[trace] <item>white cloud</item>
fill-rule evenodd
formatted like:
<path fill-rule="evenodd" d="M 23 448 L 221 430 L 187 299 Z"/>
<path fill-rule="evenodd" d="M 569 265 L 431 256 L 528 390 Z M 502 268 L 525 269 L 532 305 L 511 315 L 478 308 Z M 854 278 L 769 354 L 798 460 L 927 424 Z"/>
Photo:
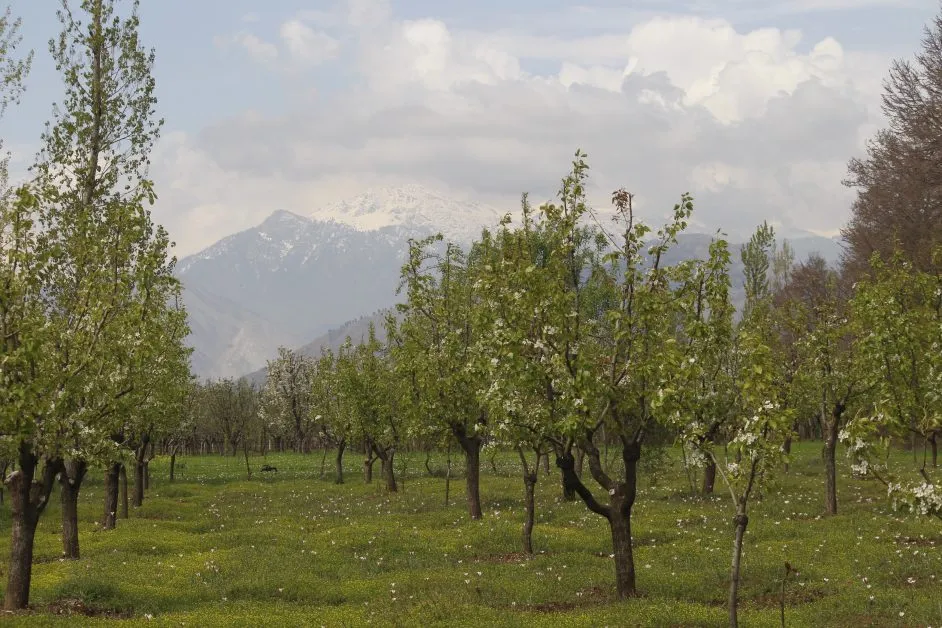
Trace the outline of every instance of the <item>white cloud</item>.
<path fill-rule="evenodd" d="M 283 23 L 279 32 L 282 41 L 295 59 L 306 65 L 318 65 L 337 56 L 340 50 L 340 42 L 325 33 L 314 30 L 298 19 L 292 19 Z"/>
<path fill-rule="evenodd" d="M 749 231 L 765 218 L 793 227 L 832 233 L 846 218 L 851 193 L 840 185 L 845 165 L 877 125 L 880 84 L 873 76 L 890 61 L 878 54 L 848 50 L 832 37 L 802 44 L 800 31 L 766 28 L 743 32 L 722 20 L 687 17 L 654 17 L 620 33 L 548 37 L 526 32 L 485 33 L 454 28 L 437 19 L 393 20 L 387 2 L 352 0 L 335 11 L 304 14 L 282 26 L 281 39 L 295 57 L 322 60 L 343 52 L 358 76 L 354 87 L 321 95 L 277 117 L 245 116 L 219 122 L 198 134 L 165 141 L 154 171 L 161 194 L 160 210 L 186 253 L 257 221 L 278 207 L 304 214 L 367 185 L 415 181 L 459 191 L 515 210 L 520 191 L 532 191 L 535 199 L 551 197 L 577 146 L 589 152 L 594 198 L 605 204 L 611 190 L 624 185 L 636 193 L 640 209 L 651 218 L 661 215 L 686 190 L 696 193 L 696 219 L 707 227 L 723 226 L 733 233 Z M 205 229 L 176 232 L 196 223 Z"/>
<path fill-rule="evenodd" d="M 255 62 L 268 64 L 278 59 L 279 52 L 276 46 L 263 40 L 257 36 L 253 34 L 245 32 L 241 32 L 228 36 L 217 36 L 214 40 L 215 45 L 221 49 L 227 49 L 233 47 L 241 48 Z"/>

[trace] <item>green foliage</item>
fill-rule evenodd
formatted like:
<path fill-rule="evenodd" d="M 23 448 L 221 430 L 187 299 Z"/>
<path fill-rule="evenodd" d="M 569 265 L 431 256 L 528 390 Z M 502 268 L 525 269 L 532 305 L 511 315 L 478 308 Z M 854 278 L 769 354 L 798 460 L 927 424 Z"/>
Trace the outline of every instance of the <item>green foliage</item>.
<path fill-rule="evenodd" d="M 267 369 L 268 377 L 262 393 L 261 411 L 264 422 L 273 433 L 285 435 L 294 442 L 296 450 L 300 451 L 309 446 L 308 440 L 316 428 L 315 414 L 312 414 L 312 397 L 315 368 L 312 360 L 301 354 L 285 347 L 280 347 L 278 358 L 268 361 Z"/>
<path fill-rule="evenodd" d="M 244 379 L 236 380 L 227 378 L 216 381 L 208 381 L 204 385 L 196 387 L 193 391 L 195 410 L 199 414 L 201 433 L 213 437 L 221 443 L 224 450 L 234 455 L 240 445 L 249 441 L 253 442 L 262 433 L 259 408 L 260 393 L 256 386 Z"/>
<path fill-rule="evenodd" d="M 370 324 L 367 340 L 351 349 L 349 339 L 345 347 L 345 354 L 339 362 L 340 385 L 345 403 L 344 412 L 352 423 L 352 432 L 358 440 L 363 440 L 375 447 L 384 450 L 397 448 L 408 435 L 406 422 L 408 415 L 401 411 L 404 387 L 394 373 L 388 350 L 377 339 L 374 326 Z"/>
<path fill-rule="evenodd" d="M 402 407 L 409 424 L 417 428 L 416 436 L 438 439 L 449 432 L 461 437 L 478 438 L 487 435 L 488 416 L 484 407 L 478 403 L 475 393 L 479 388 L 476 371 L 471 366 L 475 339 L 479 331 L 474 325 L 473 308 L 479 297 L 474 279 L 478 264 L 487 265 L 480 250 L 466 256 L 456 244 L 442 243 L 442 236 L 436 236 L 417 241 L 410 240 L 407 260 L 403 267 L 401 291 L 405 289 L 405 302 L 396 306 L 403 319 L 392 335 L 391 354 L 397 375 L 408 389 L 407 395 L 410 402 Z"/>
<path fill-rule="evenodd" d="M 873 475 L 885 484 L 895 506 L 942 518 L 942 492 L 924 453 L 917 478 L 889 466 L 886 461 L 888 449 L 893 438 L 903 438 L 912 434 L 932 443 L 942 434 L 942 288 L 939 276 L 918 270 L 898 253 L 891 260 L 883 261 L 876 254 L 871 261 L 873 276 L 858 282 L 852 305 L 859 338 L 854 350 L 859 354 L 861 376 L 867 384 L 869 395 L 868 404 L 847 426 L 840 437 L 848 445 L 858 473 Z"/>
<path fill-rule="evenodd" d="M 15 243 L 4 261 L 9 277 L 2 300 L 16 305 L 5 312 L 5 327 L 17 328 L 5 350 L 4 377 L 20 411 L 7 414 L 2 433 L 17 435 L 6 441 L 8 453 L 25 445 L 47 458 L 72 457 L 106 461 L 120 455 L 115 446 L 178 420 L 177 407 L 188 379 L 188 350 L 181 344 L 188 331 L 165 231 L 153 224 L 146 206 L 154 201 L 153 187 L 146 173 L 147 159 L 161 124 L 153 119 L 153 55 L 138 44 L 136 9 L 126 18 L 115 15 L 113 2 L 85 2 L 81 5 L 91 22 L 85 25 L 65 7 L 60 13 L 62 35 L 50 43 L 50 51 L 65 81 L 65 95 L 43 137 L 43 147 L 34 166 L 34 181 L 4 207 L 4 231 Z M 111 436 L 123 433 L 116 444 Z"/>
<path fill-rule="evenodd" d="M 682 349 L 673 368 L 676 379 L 663 398 L 683 441 L 692 446 L 694 462 L 702 466 L 706 460 L 715 463 L 733 498 L 733 506 L 744 511 L 753 491 L 758 488 L 760 480 L 771 474 L 784 457 L 782 443 L 790 434 L 792 414 L 786 407 L 776 346 L 771 293 L 767 277 L 774 234 L 771 228 L 762 224 L 742 251 L 745 270 L 747 297 L 743 317 L 737 325 L 733 325 L 733 309 L 729 295 L 729 254 L 724 240 L 714 240 L 708 261 L 692 263 L 686 273 L 680 339 Z M 719 442 L 724 443 L 721 451 L 715 446 Z"/>
<path fill-rule="evenodd" d="M 771 252 L 775 246 L 774 229 L 764 221 L 752 235 L 749 242 L 741 248 L 741 258 L 744 268 L 746 297 L 747 301 L 745 308 L 747 313 L 752 305 L 768 296 L 771 288 L 771 283 L 769 274 L 772 267 Z"/>
<path fill-rule="evenodd" d="M 481 268 L 475 284 L 481 296 L 475 312 L 477 326 L 482 330 L 474 347 L 472 367 L 482 385 L 477 394 L 492 418 L 492 433 L 497 442 L 530 450 L 545 449 L 548 439 L 558 436 L 582 406 L 583 400 L 565 389 L 570 367 L 561 348 L 570 340 L 566 333 L 574 324 L 572 318 L 589 318 L 586 308 L 581 308 L 574 297 L 581 287 L 586 274 L 592 272 L 593 258 L 585 243 L 591 234 L 585 227 L 571 230 L 572 246 L 564 243 L 565 236 L 547 216 L 557 212 L 554 207 L 541 207 L 536 218 L 525 195 L 522 201 L 522 223 L 513 229 L 508 216 L 495 236 L 486 233 L 479 248 L 487 253 L 487 262 Z M 562 256 L 558 255 L 562 246 L 572 247 Z"/>

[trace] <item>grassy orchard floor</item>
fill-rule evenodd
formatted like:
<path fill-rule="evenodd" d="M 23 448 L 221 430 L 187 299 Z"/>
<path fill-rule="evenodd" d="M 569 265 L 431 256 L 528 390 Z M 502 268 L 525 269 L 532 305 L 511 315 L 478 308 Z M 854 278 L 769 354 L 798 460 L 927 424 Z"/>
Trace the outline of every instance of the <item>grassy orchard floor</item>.
<path fill-rule="evenodd" d="M 386 495 L 381 482 L 365 485 L 359 473 L 361 457 L 348 455 L 348 483 L 340 486 L 317 478 L 321 456 L 271 455 L 266 460 L 280 469 L 275 477 L 245 482 L 241 458 L 183 458 L 175 484 L 167 482 L 166 460 L 152 462 L 152 488 L 144 505 L 112 532 L 95 531 L 102 500 L 101 475 L 92 476 L 83 490 L 80 510 L 82 560 L 60 561 L 58 497 L 43 516 L 37 536 L 30 615 L 0 616 L 0 623 L 37 626 L 76 625 L 77 619 L 52 614 L 77 608 L 102 612 L 103 616 L 81 618 L 81 625 L 124 623 L 177 626 L 425 625 L 682 626 L 723 625 L 731 538 L 729 500 L 718 483 L 715 499 L 690 498 L 681 466 L 676 461 L 653 476 L 647 471 L 635 511 L 634 530 L 640 598 L 623 603 L 613 600 L 613 569 L 606 523 L 577 503 L 560 503 L 557 474 L 539 484 L 534 559 L 519 555 L 523 487 L 513 455 L 501 455 L 496 475 L 485 461 L 482 486 L 486 518 L 474 523 L 466 518 L 462 480 L 453 483 L 451 506 L 443 506 L 444 480 L 425 477 L 420 454 L 410 457 L 398 495 Z M 788 590 L 787 622 L 793 626 L 942 625 L 942 524 L 891 515 L 878 485 L 840 477 L 841 516 L 821 519 L 823 480 L 818 444 L 798 446 L 791 473 L 752 510 L 744 558 L 742 623 L 751 626 L 779 626 L 778 592 L 785 560 L 801 571 Z M 0 551 L 5 559 L 9 542 L 9 509 L 0 513 Z"/>

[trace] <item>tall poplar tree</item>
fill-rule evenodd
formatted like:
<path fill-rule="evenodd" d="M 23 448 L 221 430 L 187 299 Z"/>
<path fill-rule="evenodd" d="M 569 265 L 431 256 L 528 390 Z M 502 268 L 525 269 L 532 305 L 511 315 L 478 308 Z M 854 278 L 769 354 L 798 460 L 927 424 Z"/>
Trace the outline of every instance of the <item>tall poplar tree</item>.
<path fill-rule="evenodd" d="M 64 1 L 58 13 L 63 33 L 50 42 L 50 52 L 65 83 L 65 93 L 42 137 L 42 149 L 33 168 L 34 181 L 18 195 L 22 227 L 19 280 L 25 319 L 17 334 L 15 358 L 5 364 L 5 379 L 14 381 L 15 414 L 5 423 L 12 433 L 18 468 L 9 478 L 13 504 L 13 535 L 5 608 L 23 608 L 28 604 L 33 540 L 37 523 L 56 473 L 64 472 L 64 514 L 72 513 L 87 464 L 114 458 L 120 445 L 111 438 L 112 425 L 134 390 L 140 391 L 148 374 L 134 366 L 157 354 L 154 344 L 166 337 L 163 312 L 171 311 L 166 300 L 173 293 L 172 263 L 167 260 L 168 238 L 152 223 L 147 206 L 156 199 L 147 174 L 148 156 L 162 124 L 154 116 L 153 52 L 139 46 L 137 3 L 120 16 L 113 0 L 84 0 L 77 13 Z M 75 516 L 66 516 L 63 523 L 72 528 L 63 538 L 67 555 L 78 556 Z M 170 335 L 182 340 L 185 323 Z M 149 332 L 147 320 L 157 324 Z"/>

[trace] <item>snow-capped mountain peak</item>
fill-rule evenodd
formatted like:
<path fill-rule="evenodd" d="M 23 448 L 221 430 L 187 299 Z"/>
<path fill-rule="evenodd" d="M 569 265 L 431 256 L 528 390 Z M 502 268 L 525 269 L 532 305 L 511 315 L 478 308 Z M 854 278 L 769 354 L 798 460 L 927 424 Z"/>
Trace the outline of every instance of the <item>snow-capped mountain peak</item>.
<path fill-rule="evenodd" d="M 274 212 L 258 227 L 263 230 L 270 229 L 290 228 L 309 225 L 311 221 L 307 218 L 286 210 L 279 209 Z"/>
<path fill-rule="evenodd" d="M 461 242 L 468 242 L 478 237 L 482 228 L 495 226 L 503 213 L 492 207 L 469 201 L 456 200 L 417 184 L 395 187 L 371 188 L 353 198 L 328 205 L 312 213 L 310 217 L 315 220 L 336 222 L 348 225 L 360 231 L 373 231 L 388 227 L 398 227 L 430 233 L 440 231 L 449 239 Z"/>
<path fill-rule="evenodd" d="M 184 285 L 184 299 L 194 321 L 190 344 L 196 349 L 193 368 L 203 376 L 237 376 L 261 367 L 280 345 L 296 346 L 338 324 L 393 304 L 408 237 L 442 232 L 446 237 L 465 246 L 480 235 L 481 228 L 498 224 L 501 212 L 483 205 L 451 199 L 416 184 L 399 187 L 368 190 L 352 199 L 326 207 L 307 217 L 283 210 L 275 211 L 258 225 L 228 236 L 201 252 L 181 260 L 176 270 Z"/>

